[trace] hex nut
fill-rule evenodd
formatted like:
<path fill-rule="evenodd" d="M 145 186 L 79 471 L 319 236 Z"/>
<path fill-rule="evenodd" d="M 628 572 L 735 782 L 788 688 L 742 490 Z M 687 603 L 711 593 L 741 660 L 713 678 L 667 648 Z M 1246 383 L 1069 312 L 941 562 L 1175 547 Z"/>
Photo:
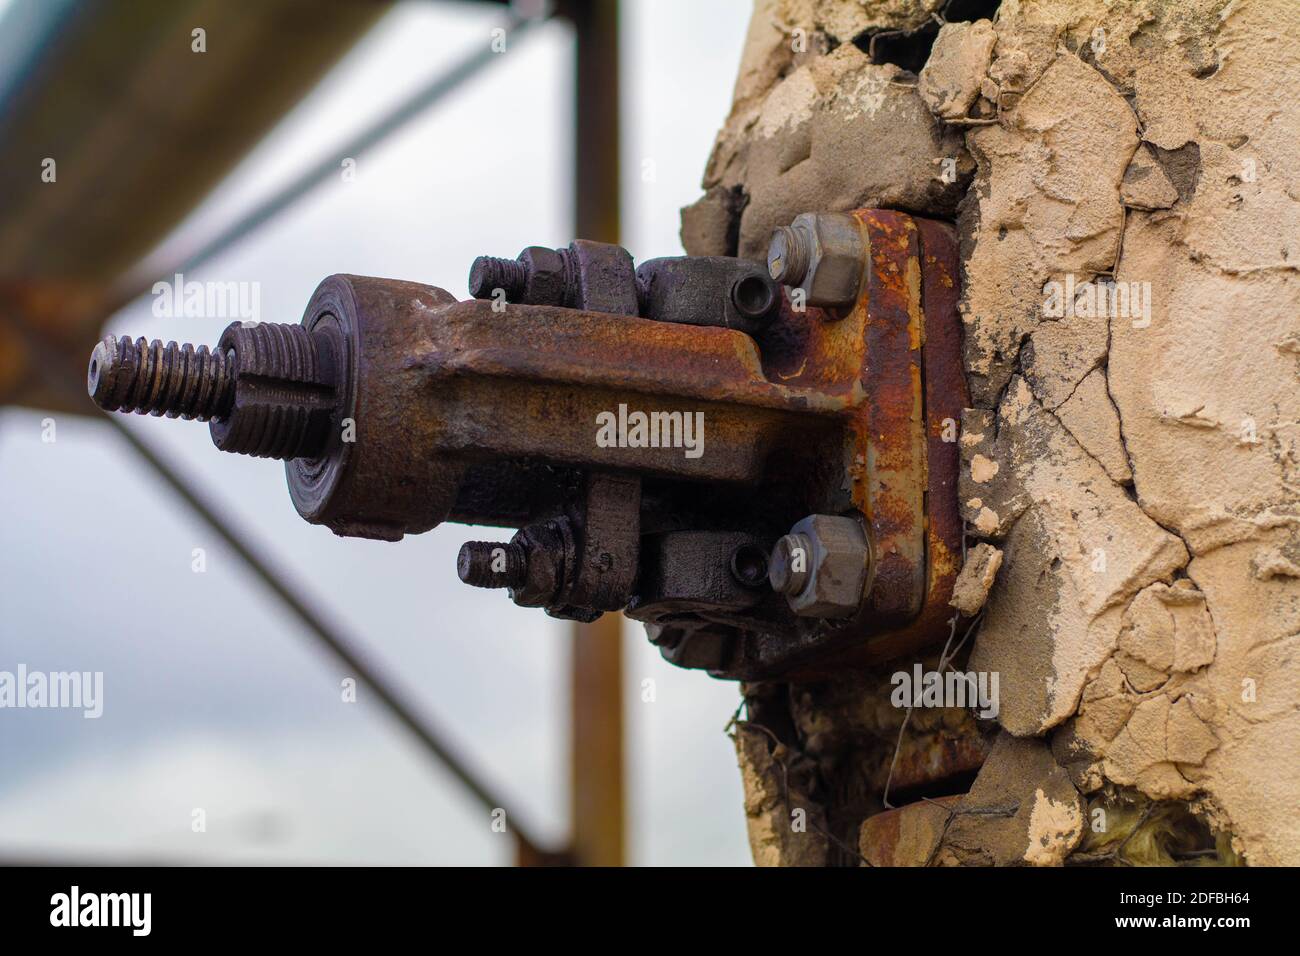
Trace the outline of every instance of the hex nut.
<path fill-rule="evenodd" d="M 569 278 L 564 255 L 559 250 L 536 246 L 526 247 L 520 254 L 519 261 L 524 263 L 527 269 L 527 277 L 523 302 L 535 305 L 564 305 Z"/>
<path fill-rule="evenodd" d="M 806 305 L 829 307 L 850 305 L 857 300 L 866 266 L 867 246 L 858 220 L 848 213 L 802 213 L 790 225 L 781 227 L 774 232 L 768 253 L 769 274 L 784 285 L 803 290 Z"/>
<path fill-rule="evenodd" d="M 792 610 L 799 616 L 819 618 L 845 618 L 855 615 L 863 602 L 870 569 L 870 547 L 863 527 L 856 518 L 830 515 L 810 515 L 794 525 L 789 534 L 778 542 L 772 557 L 770 580 L 775 589 L 785 594 Z M 807 548 L 803 563 L 807 574 L 798 574 L 799 566 L 795 562 L 797 548 Z"/>
<path fill-rule="evenodd" d="M 630 253 L 624 248 L 615 244 L 578 239 L 570 243 L 567 252 L 572 277 L 570 285 L 570 300 L 564 304 L 568 307 L 611 314 L 635 316 L 639 314 L 637 291 L 636 269 Z"/>

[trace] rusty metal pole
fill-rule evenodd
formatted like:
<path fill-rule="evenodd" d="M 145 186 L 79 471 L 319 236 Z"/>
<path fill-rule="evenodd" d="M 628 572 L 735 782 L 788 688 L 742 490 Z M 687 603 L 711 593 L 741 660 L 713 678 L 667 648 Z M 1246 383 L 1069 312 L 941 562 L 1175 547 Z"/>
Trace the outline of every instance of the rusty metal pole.
<path fill-rule="evenodd" d="M 572 646 L 572 798 L 572 861 L 581 866 L 621 866 L 624 862 L 624 790 L 621 614 L 608 613 L 593 624 L 574 624 Z"/>
<path fill-rule="evenodd" d="M 574 624 L 572 641 L 571 824 L 573 861 L 581 866 L 620 866 L 624 864 L 625 828 L 621 615 L 608 613 L 591 625 Z M 575 25 L 576 36 L 574 166 L 575 234 L 581 238 L 612 243 L 620 242 L 619 6 L 617 0 L 573 0 L 562 8 Z"/>

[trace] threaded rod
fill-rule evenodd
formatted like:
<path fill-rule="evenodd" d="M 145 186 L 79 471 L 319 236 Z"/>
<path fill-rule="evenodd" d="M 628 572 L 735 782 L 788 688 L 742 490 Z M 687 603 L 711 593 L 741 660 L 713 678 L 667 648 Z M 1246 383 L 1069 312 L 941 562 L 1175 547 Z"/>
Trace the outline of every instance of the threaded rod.
<path fill-rule="evenodd" d="M 203 421 L 222 417 L 229 412 L 234 399 L 236 370 L 233 354 L 210 351 L 207 346 L 168 342 L 165 346 L 157 338 L 151 343 L 142 337 L 134 341 L 125 336 L 119 339 L 108 336 L 94 348 L 88 367 L 87 390 L 94 402 L 106 411 L 118 411 Z"/>

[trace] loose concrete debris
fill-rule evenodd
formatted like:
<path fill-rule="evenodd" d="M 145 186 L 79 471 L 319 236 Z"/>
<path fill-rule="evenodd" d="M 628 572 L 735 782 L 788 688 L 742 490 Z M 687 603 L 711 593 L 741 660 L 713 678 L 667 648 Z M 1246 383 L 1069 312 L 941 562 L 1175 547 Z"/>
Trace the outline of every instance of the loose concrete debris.
<path fill-rule="evenodd" d="M 1103 666 L 1098 678 L 1085 689 L 1080 715 L 1058 733 L 1053 748 L 1065 762 L 1080 789 L 1089 792 L 1099 789 L 1103 782 L 1131 786 L 1154 798 L 1188 800 L 1197 795 L 1207 757 L 1220 746 L 1212 726 L 1216 721 L 1216 703 L 1206 677 L 1171 676 L 1172 664 L 1163 670 L 1138 661 L 1137 676 L 1154 675 L 1155 680 L 1134 682 L 1133 659 L 1118 655 Z"/>
<path fill-rule="evenodd" d="M 999 721 L 1009 730 L 1020 735 L 1041 734 L 1073 714 L 1084 683 L 1116 648 L 1124 603 L 1146 585 L 1169 578 L 1187 563 L 1187 550 L 1179 539 L 1153 523 L 1104 470 L 1035 399 L 1023 378 L 1012 381 L 997 418 L 997 442 L 983 446 L 999 463 L 1003 484 L 994 490 L 963 475 L 958 492 L 966 499 L 982 495 L 982 507 L 1015 521 L 1007 537 L 1002 584 L 991 595 L 970 662 L 971 670 L 1001 672 L 1005 692 Z M 975 448 L 963 445 L 963 455 Z"/>
<path fill-rule="evenodd" d="M 980 94 L 981 84 L 986 74 L 996 40 L 996 35 L 989 20 L 980 20 L 973 23 L 947 23 L 940 28 L 927 63 L 919 75 L 918 92 L 928 108 L 939 118 L 950 121 L 964 118 Z"/>
<path fill-rule="evenodd" d="M 1256 553 L 1251 562 L 1253 573 L 1260 580 L 1269 580 L 1277 577 L 1300 578 L 1300 540 L 1293 538 L 1284 548 L 1265 548 Z"/>
<path fill-rule="evenodd" d="M 745 795 L 745 810 L 749 841 L 755 864 L 759 866 L 826 866 L 830 844 L 823 835 L 826 831 L 824 812 L 819 801 L 812 799 L 804 788 L 810 768 L 783 744 L 775 744 L 769 735 L 756 727 L 741 723 L 737 725 L 735 740 Z"/>
<path fill-rule="evenodd" d="M 963 277 L 962 313 L 966 326 L 966 360 L 976 404 L 991 408 L 1013 373 L 1022 340 L 1036 331 L 1044 319 L 1045 286 L 1050 282 L 1085 281 L 1114 266 L 1124 215 L 1117 188 L 1138 142 L 1137 120 L 1127 102 L 1097 70 L 1073 55 L 1056 56 L 1012 109 L 1004 109 L 1002 123 L 972 128 L 966 139 L 978 166 L 976 188 L 969 193 L 958 226 L 970 245 Z"/>
<path fill-rule="evenodd" d="M 868 817 L 860 828 L 859 851 L 869 865 L 882 867 L 927 866 L 932 862 L 953 812 L 961 801 L 962 797 L 950 796 L 928 801 L 920 801 Z"/>
<path fill-rule="evenodd" d="M 720 255 L 728 252 L 717 210 L 725 191 L 734 190 L 745 198 L 737 223 L 737 248 L 740 256 L 763 259 L 772 231 L 803 211 L 877 206 L 938 212 L 951 218 L 974 167 L 958 130 L 946 128 L 929 113 L 914 86 L 895 65 L 875 65 L 853 43 L 843 43 L 824 56 L 808 58 L 796 67 L 789 47 L 794 37 L 784 37 L 768 49 L 768 56 L 793 68 L 786 75 L 752 63 L 746 54 L 733 112 L 716 145 L 705 179 L 706 197 L 683 212 L 683 244 L 690 255 Z M 770 83 L 763 94 L 753 89 Z M 845 161 L 847 157 L 862 157 L 862 162 Z"/>
<path fill-rule="evenodd" d="M 1171 182 L 1163 167 L 1156 158 L 1150 146 L 1141 145 L 1124 173 L 1121 185 L 1120 198 L 1126 207 L 1149 211 L 1170 208 L 1179 198 L 1178 192 Z"/>
<path fill-rule="evenodd" d="M 991 24 L 945 24 L 919 81 L 891 66 L 872 65 L 851 42 L 861 31 L 916 28 L 937 4 L 904 0 L 763 0 L 757 6 L 731 115 L 710 161 L 703 208 L 689 214 L 692 252 L 721 252 L 732 234 L 740 254 L 758 258 L 771 225 L 802 211 L 877 203 L 957 220 L 962 244 L 965 354 L 974 405 L 962 415 L 960 502 L 970 528 L 1004 552 L 967 667 L 1001 672 L 1001 725 L 1034 753 L 1021 759 L 1015 818 L 957 814 L 939 855 L 943 862 L 1058 862 L 1073 844 L 1078 790 L 1101 795 L 1118 789 L 1192 808 L 1252 864 L 1300 864 L 1300 587 L 1300 172 L 1293 158 L 1300 116 L 1278 108 L 1300 82 L 1300 6 L 1265 2 L 1058 0 L 1002 4 Z M 998 774 L 991 756 L 970 798 L 984 801 Z M 932 811 L 905 810 L 897 825 L 922 828 Z M 844 753 L 821 774 L 844 774 L 855 764 Z M 820 731 L 834 735 L 838 711 Z"/>
<path fill-rule="evenodd" d="M 979 543 L 968 552 L 966 560 L 955 582 L 950 604 L 966 616 L 974 616 L 984 605 L 1002 562 L 1003 552 L 986 543 Z"/>
<path fill-rule="evenodd" d="M 1016 738 L 1004 733 L 999 737 L 968 794 L 957 803 L 935 860 L 940 865 L 1059 865 L 1082 838 L 1084 829 L 1083 802 L 1065 771 L 1058 767 L 1047 745 L 1038 740 Z"/>

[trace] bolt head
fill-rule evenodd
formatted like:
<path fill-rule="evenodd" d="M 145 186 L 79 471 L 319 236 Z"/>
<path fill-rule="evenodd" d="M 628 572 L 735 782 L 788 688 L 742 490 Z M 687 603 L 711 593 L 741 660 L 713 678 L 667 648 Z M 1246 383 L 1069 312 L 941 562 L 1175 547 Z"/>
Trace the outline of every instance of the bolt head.
<path fill-rule="evenodd" d="M 812 515 L 797 523 L 777 547 L 780 552 L 787 541 L 806 547 L 806 574 L 797 591 L 794 577 L 783 590 L 792 610 L 800 616 L 819 618 L 846 618 L 856 614 L 864 599 L 870 568 L 870 547 L 861 523 L 851 516 Z M 774 553 L 774 569 L 779 557 Z"/>
<path fill-rule="evenodd" d="M 867 250 L 860 224 L 854 216 L 846 213 L 803 213 L 773 237 L 773 248 L 777 248 L 778 260 L 782 248 L 794 251 L 796 247 L 802 251 L 799 255 L 806 258 L 806 267 L 777 280 L 804 290 L 806 304 L 825 308 L 852 305 L 857 299 L 866 268 Z M 769 271 L 773 266 L 773 255 L 769 250 Z M 798 261 L 792 261 L 791 267 L 799 265 Z"/>

